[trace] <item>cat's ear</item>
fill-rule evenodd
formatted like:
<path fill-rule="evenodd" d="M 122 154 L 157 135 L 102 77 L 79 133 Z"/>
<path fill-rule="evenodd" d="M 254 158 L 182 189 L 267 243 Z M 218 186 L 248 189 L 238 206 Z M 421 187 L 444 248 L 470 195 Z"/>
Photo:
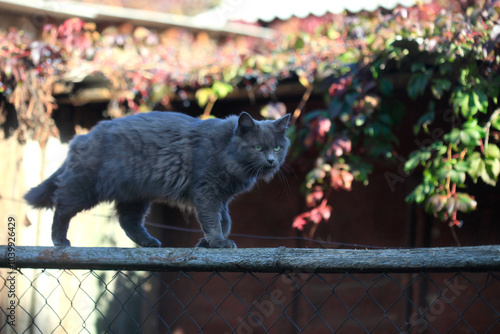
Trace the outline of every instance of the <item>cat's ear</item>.
<path fill-rule="evenodd" d="M 290 114 L 286 114 L 286 115 L 275 121 L 274 120 L 274 125 L 277 131 L 280 132 L 285 132 L 285 131 L 287 128 L 290 118 Z"/>
<path fill-rule="evenodd" d="M 255 127 L 255 123 L 253 119 L 248 113 L 244 112 L 242 112 L 239 117 L 237 126 L 236 131 L 242 134 L 246 133 L 253 129 Z"/>

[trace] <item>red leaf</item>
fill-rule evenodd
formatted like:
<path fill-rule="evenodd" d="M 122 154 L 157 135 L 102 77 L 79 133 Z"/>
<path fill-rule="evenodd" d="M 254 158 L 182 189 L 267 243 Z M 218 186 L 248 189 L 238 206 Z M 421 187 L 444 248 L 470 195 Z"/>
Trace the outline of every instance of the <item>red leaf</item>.
<path fill-rule="evenodd" d="M 319 138 L 320 140 L 324 138 L 329 131 L 331 127 L 331 123 L 330 119 L 324 118 L 320 118 L 318 121 L 318 132 Z"/>
<path fill-rule="evenodd" d="M 348 154 L 351 151 L 352 145 L 351 141 L 346 137 L 342 136 L 334 140 L 330 148 L 326 154 L 333 155 L 338 158 L 344 154 Z"/>
<path fill-rule="evenodd" d="M 327 221 L 331 218 L 332 207 L 326 204 L 328 200 L 324 199 L 321 204 L 317 207 L 308 212 L 305 212 L 295 217 L 293 224 L 293 228 L 297 228 L 298 230 L 303 231 L 304 227 L 309 221 L 315 224 L 318 224 L 323 221 Z"/>
<path fill-rule="evenodd" d="M 293 228 L 297 228 L 298 230 L 303 231 L 304 227 L 307 223 L 307 220 L 304 218 L 310 213 L 306 212 L 308 213 L 304 213 L 296 217 L 295 218 L 292 226 Z"/>
<path fill-rule="evenodd" d="M 321 209 L 320 208 L 316 208 L 312 210 L 311 209 L 309 218 L 313 223 L 318 224 L 323 220 L 323 215 L 322 217 Z"/>
<path fill-rule="evenodd" d="M 345 92 L 347 88 L 351 85 L 352 81 L 352 77 L 348 76 L 350 77 L 345 77 L 340 79 L 338 83 L 334 83 L 330 86 L 329 91 L 329 96 L 334 97 L 341 94 Z"/>
<path fill-rule="evenodd" d="M 328 221 L 331 216 L 332 207 L 328 205 L 327 206 L 327 201 L 325 198 L 317 209 L 316 207 L 316 209 L 325 221 Z"/>
<path fill-rule="evenodd" d="M 316 186 L 311 193 L 307 195 L 306 200 L 308 206 L 313 206 L 317 204 L 323 197 L 324 194 L 322 188 L 318 186 Z"/>
<path fill-rule="evenodd" d="M 354 179 L 353 175 L 350 172 L 333 168 L 330 172 L 330 176 L 331 180 L 330 183 L 333 188 L 337 190 L 338 189 L 342 189 L 350 191 L 352 188 L 352 183 Z"/>
<path fill-rule="evenodd" d="M 344 189 L 350 191 L 352 188 L 352 183 L 354 179 L 353 175 L 350 172 L 342 170 L 341 172 L 341 176 L 343 181 L 344 187 Z"/>

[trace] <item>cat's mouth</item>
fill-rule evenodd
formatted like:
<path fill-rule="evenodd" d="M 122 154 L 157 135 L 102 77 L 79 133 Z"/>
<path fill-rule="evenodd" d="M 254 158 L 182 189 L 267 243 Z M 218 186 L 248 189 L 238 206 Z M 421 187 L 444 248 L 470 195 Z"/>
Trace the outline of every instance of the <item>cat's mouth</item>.
<path fill-rule="evenodd" d="M 277 169 L 276 166 L 267 166 L 263 167 L 261 174 L 265 179 L 272 178 L 274 175 Z"/>
<path fill-rule="evenodd" d="M 265 166 L 261 171 L 260 175 L 262 179 L 266 182 L 269 182 L 274 176 L 277 170 L 277 168 L 272 166 Z"/>
<path fill-rule="evenodd" d="M 256 168 L 252 173 L 255 176 L 257 176 L 257 178 L 261 178 L 268 179 L 273 177 L 278 167 L 270 164 L 265 164 L 267 165 L 262 165 Z"/>
<path fill-rule="evenodd" d="M 262 169 L 263 173 L 270 173 L 275 171 L 276 170 L 276 166 L 272 165 L 266 165 L 265 167 L 264 165 Z"/>

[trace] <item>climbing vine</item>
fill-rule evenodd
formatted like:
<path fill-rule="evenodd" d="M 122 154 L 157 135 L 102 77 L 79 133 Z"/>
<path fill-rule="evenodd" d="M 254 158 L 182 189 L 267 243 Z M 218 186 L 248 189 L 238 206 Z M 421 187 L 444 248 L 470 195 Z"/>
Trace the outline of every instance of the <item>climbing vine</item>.
<path fill-rule="evenodd" d="M 477 202 L 467 191 L 466 182 L 483 182 L 495 187 L 500 171 L 500 151 L 498 145 L 500 133 L 499 102 L 500 77 L 499 68 L 500 61 L 498 32 L 500 28 L 498 5 L 469 9 L 464 13 L 454 13 L 422 7 L 394 12 L 383 18 L 368 18 L 347 29 L 363 35 L 366 43 L 359 48 L 354 60 L 349 67 L 334 74 L 335 79 L 325 94 L 328 108 L 303 115 L 303 126 L 294 128 L 295 142 L 303 151 L 314 149 L 316 158 L 313 168 L 307 175 L 304 189 L 308 206 L 312 209 L 295 218 L 294 227 L 302 230 L 307 223 L 317 224 L 330 218 L 332 207 L 326 204 L 332 189 L 350 190 L 353 180 L 367 183 L 374 164 L 386 161 L 404 162 L 404 167 L 399 173 L 389 172 L 384 173 L 388 184 L 392 189 L 409 175 L 415 173 L 421 174 L 421 181 L 407 197 L 407 201 L 422 204 L 426 210 L 451 226 L 462 226 L 458 213 L 476 210 Z M 413 143 L 418 147 L 407 157 L 401 156 L 397 151 L 399 141 L 393 130 L 407 113 L 405 101 L 413 101 L 422 107 L 423 112 L 413 127 Z"/>

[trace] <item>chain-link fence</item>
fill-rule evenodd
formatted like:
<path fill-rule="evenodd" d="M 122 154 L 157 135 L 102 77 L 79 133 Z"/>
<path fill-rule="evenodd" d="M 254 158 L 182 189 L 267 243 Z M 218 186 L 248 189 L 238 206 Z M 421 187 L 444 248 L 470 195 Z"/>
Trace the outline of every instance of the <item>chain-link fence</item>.
<path fill-rule="evenodd" d="M 430 268 L 428 263 L 417 268 L 410 260 L 405 273 L 396 265 L 393 273 L 375 266 L 355 269 L 341 273 L 327 272 L 310 266 L 301 270 L 289 268 L 285 261 L 278 263 L 269 249 L 275 270 L 260 270 L 276 272 L 254 272 L 246 270 L 240 262 L 220 263 L 212 271 L 208 266 L 201 272 L 194 272 L 184 257 L 176 266 L 184 266 L 187 270 L 150 271 L 116 270 L 67 269 L 82 266 L 70 258 L 79 251 L 74 249 L 72 254 L 60 253 L 47 258 L 47 251 L 38 257 L 27 253 L 18 258 L 18 263 L 41 261 L 43 266 L 54 267 L 58 265 L 63 269 L 38 269 L 22 268 L 18 271 L 2 270 L 0 276 L 0 333 L 235 333 L 393 333 L 397 332 L 424 333 L 500 333 L 500 275 L 498 271 L 498 261 L 479 267 L 470 262 L 478 253 L 464 259 L 462 268 L 458 271 L 456 265 Z M 428 259 L 446 257 L 450 254 L 434 250 L 428 253 Z M 209 253 L 201 249 L 195 257 L 199 260 Z M 375 251 L 353 251 L 355 255 L 363 256 Z M 142 259 L 141 269 L 153 260 L 149 257 Z M 129 269 L 132 264 L 123 262 L 117 265 Z M 491 255 L 498 258 L 499 250 L 497 246 Z M 324 250 L 326 258 L 336 250 Z M 193 253 L 189 253 L 188 261 L 195 261 Z M 402 250 L 399 260 L 407 261 Z M 387 258 L 380 256 L 380 262 L 386 262 Z M 252 258 L 252 250 L 248 250 L 248 256 Z M 226 266 L 231 272 L 220 270 Z M 1 266 L 7 267 L 5 260 Z"/>

